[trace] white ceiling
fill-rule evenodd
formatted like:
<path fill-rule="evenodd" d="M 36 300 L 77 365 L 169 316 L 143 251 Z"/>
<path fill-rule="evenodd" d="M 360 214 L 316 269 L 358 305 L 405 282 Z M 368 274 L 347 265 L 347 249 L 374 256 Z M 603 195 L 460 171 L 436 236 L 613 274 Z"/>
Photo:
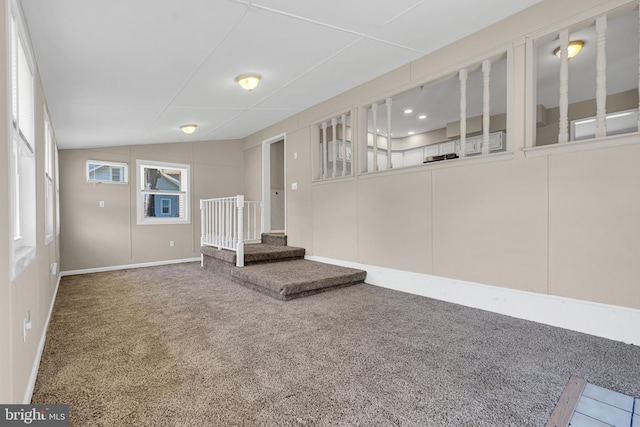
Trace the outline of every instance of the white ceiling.
<path fill-rule="evenodd" d="M 22 0 L 23 7 L 59 147 L 63 149 L 203 140 L 239 139 L 405 64 L 534 4 L 541 0 L 310 0 Z M 244 91 L 234 82 L 235 76 L 249 72 L 260 73 L 264 78 L 253 92 Z M 196 123 L 199 127 L 192 136 L 184 135 L 178 128 L 184 123 Z"/>

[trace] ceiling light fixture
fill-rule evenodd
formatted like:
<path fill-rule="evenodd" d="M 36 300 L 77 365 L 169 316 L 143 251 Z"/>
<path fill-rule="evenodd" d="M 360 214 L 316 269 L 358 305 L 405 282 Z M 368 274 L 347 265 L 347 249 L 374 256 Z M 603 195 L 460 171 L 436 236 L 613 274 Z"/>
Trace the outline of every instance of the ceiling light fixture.
<path fill-rule="evenodd" d="M 410 114 L 414 111 L 411 109 L 407 109 L 403 111 L 405 112 L 403 113 L 408 114 Z"/>
<path fill-rule="evenodd" d="M 427 118 L 427 116 L 425 115 L 420 115 L 418 118 L 418 119 L 423 120 Z"/>
<path fill-rule="evenodd" d="M 235 82 L 239 84 L 242 88 L 248 91 L 255 89 L 260 81 L 261 76 L 254 74 L 247 74 L 236 77 Z"/>
<path fill-rule="evenodd" d="M 410 136 L 415 134 L 415 132 L 414 131 L 410 131 L 409 130 L 408 135 L 410 135 Z"/>
<path fill-rule="evenodd" d="M 570 59 L 574 57 L 580 52 L 584 45 L 584 42 L 581 40 L 577 40 L 569 42 L 568 49 L 568 59 Z M 559 47 L 554 50 L 554 55 L 555 55 L 559 58 L 561 58 L 561 48 Z"/>
<path fill-rule="evenodd" d="M 180 127 L 180 128 L 185 134 L 190 135 L 194 133 L 197 127 L 197 125 L 193 124 L 186 124 L 181 126 Z"/>

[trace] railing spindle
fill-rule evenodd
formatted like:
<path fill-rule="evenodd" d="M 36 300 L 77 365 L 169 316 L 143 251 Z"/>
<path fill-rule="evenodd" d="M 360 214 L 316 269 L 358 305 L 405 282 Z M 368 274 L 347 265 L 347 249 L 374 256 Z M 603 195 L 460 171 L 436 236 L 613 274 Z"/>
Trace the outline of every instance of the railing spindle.
<path fill-rule="evenodd" d="M 460 132 L 460 138 L 459 157 L 462 158 L 466 157 L 466 107 L 467 102 L 466 98 L 467 86 L 467 79 L 468 73 L 466 69 L 462 69 L 459 71 L 460 89 L 460 126 L 459 124 Z"/>
<path fill-rule="evenodd" d="M 341 118 L 342 124 L 342 160 L 343 158 L 342 165 L 342 176 L 344 177 L 346 174 L 347 155 L 346 144 L 346 134 L 347 130 L 346 125 L 346 114 L 342 114 Z"/>
<path fill-rule="evenodd" d="M 560 33 L 560 49 L 561 54 L 560 63 L 560 88 L 559 111 L 560 116 L 559 121 L 559 128 L 558 143 L 565 143 L 569 141 L 568 122 L 568 97 L 569 93 L 568 78 L 568 51 L 569 35 L 568 30 L 565 30 Z"/>
<path fill-rule="evenodd" d="M 489 137 L 490 129 L 490 83 L 491 63 L 488 59 L 482 62 L 483 82 L 483 127 L 482 150 L 482 155 L 489 154 L 490 150 L 490 135 Z"/>
<path fill-rule="evenodd" d="M 606 100 L 607 96 L 606 79 L 606 42 L 607 20 L 607 15 L 597 17 L 596 22 L 597 46 L 596 73 L 596 103 L 597 107 L 596 120 L 596 138 L 605 137 L 607 133 L 606 122 Z"/>
<path fill-rule="evenodd" d="M 334 178 L 336 177 L 337 153 L 337 146 L 338 142 L 337 133 L 337 118 L 331 118 L 332 134 L 333 147 L 332 152 L 332 177 Z"/>
<path fill-rule="evenodd" d="M 323 179 L 327 179 L 327 123 L 326 121 L 322 123 L 322 148 L 323 164 L 323 168 L 322 175 Z"/>
<path fill-rule="evenodd" d="M 387 120 L 387 169 L 389 170 L 393 168 L 392 159 L 392 131 L 391 127 L 392 123 L 391 119 L 392 109 L 392 98 L 386 98 Z"/>

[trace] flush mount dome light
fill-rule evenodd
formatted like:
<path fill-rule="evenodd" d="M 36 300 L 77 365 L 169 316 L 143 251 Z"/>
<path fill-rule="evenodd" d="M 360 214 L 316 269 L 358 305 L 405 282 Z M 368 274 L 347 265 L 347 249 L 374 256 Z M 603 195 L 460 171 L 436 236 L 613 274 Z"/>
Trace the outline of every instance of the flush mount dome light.
<path fill-rule="evenodd" d="M 260 81 L 261 78 L 262 77 L 256 74 L 247 74 L 236 77 L 235 81 L 244 89 L 248 91 L 255 89 Z"/>
<path fill-rule="evenodd" d="M 570 59 L 574 57 L 580 52 L 584 45 L 584 42 L 581 40 L 577 40 L 569 42 L 568 47 L 568 59 Z M 561 48 L 559 47 L 554 50 L 554 55 L 556 55 L 559 59 L 561 56 Z"/>
<path fill-rule="evenodd" d="M 193 124 L 187 124 L 180 126 L 180 128 L 185 134 L 190 135 L 196 131 L 197 125 Z"/>

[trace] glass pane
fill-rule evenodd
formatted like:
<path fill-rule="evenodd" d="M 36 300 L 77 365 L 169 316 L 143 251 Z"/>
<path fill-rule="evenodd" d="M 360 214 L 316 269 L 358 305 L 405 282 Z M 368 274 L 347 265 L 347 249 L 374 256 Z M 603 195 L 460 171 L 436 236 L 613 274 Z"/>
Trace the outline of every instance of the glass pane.
<path fill-rule="evenodd" d="M 145 167 L 143 170 L 144 183 L 143 181 L 143 189 L 148 190 L 181 191 L 182 187 L 182 171 L 175 169 L 157 168 Z"/>
<path fill-rule="evenodd" d="M 165 218 L 169 217 L 178 218 L 184 216 L 184 195 L 147 194 L 143 194 L 143 218 Z"/>

